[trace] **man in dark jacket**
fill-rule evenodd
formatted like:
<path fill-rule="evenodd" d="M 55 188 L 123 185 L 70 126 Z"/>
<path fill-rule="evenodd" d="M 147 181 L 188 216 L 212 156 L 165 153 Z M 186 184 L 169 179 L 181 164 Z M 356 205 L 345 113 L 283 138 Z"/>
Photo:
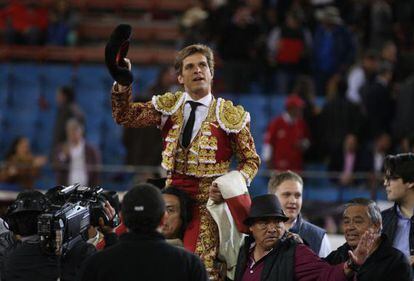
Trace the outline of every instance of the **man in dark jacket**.
<path fill-rule="evenodd" d="M 303 180 L 299 175 L 291 171 L 287 171 L 276 174 L 273 174 L 268 184 L 269 193 L 274 194 L 277 196 L 285 213 L 289 219 L 285 224 L 286 229 L 299 235 L 313 251 L 321 257 L 326 257 L 331 251 L 331 246 L 325 230 L 303 219 L 301 215 L 303 184 Z"/>
<path fill-rule="evenodd" d="M 395 202 L 394 206 L 382 212 L 383 233 L 387 235 L 391 241 L 394 247 L 398 249 L 406 255 L 410 260 L 411 265 L 413 265 L 414 259 L 414 218 L 413 214 L 414 206 L 414 153 L 404 153 L 406 154 L 391 155 L 387 156 L 384 163 L 385 173 L 385 178 L 384 183 L 386 190 L 388 200 Z"/>
<path fill-rule="evenodd" d="M 122 210 L 124 222 L 129 231 L 121 236 L 119 243 L 102 251 L 91 257 L 85 263 L 81 275 L 81 280 L 88 281 L 120 280 L 125 281 L 133 280 L 204 281 L 208 281 L 206 270 L 198 257 L 183 249 L 169 245 L 159 231 L 165 220 L 165 203 L 159 190 L 151 184 L 141 184 L 130 190 L 123 199 Z"/>
<path fill-rule="evenodd" d="M 0 272 L 2 281 L 18 281 L 22 280 L 45 281 L 55 281 L 59 278 L 63 281 L 75 280 L 77 272 L 85 258 L 93 254 L 96 250 L 93 246 L 82 240 L 77 241 L 72 248 L 68 250 L 64 256 L 52 255 L 46 254 L 41 247 L 40 238 L 37 233 L 38 229 L 38 217 L 42 212 L 46 211 L 49 206 L 45 195 L 38 191 L 31 190 L 19 193 L 15 202 L 9 208 L 6 217 L 9 227 L 11 231 L 7 238 L 5 233 L 1 235 L 1 243 L 4 250 L 1 254 Z"/>
<path fill-rule="evenodd" d="M 343 215 L 343 227 L 345 234 L 346 243 L 330 254 L 325 260 L 334 265 L 344 262 L 348 259 L 348 252 L 353 250 L 358 244 L 363 234 L 368 230 L 377 234 L 373 247 L 367 260 L 357 271 L 357 281 L 369 281 L 373 280 L 380 281 L 391 281 L 395 280 L 404 281 L 412 281 L 412 271 L 407 259 L 402 252 L 392 247 L 392 244 L 385 234 L 380 235 L 382 224 L 382 220 L 380 211 L 373 200 L 362 198 L 357 198 L 350 201 L 346 206 Z"/>
<path fill-rule="evenodd" d="M 235 281 L 262 281 L 266 280 L 293 281 L 315 280 L 324 281 L 346 280 L 354 274 L 351 265 L 355 264 L 360 265 L 364 263 L 372 246 L 373 235 L 368 232 L 364 234 L 357 248 L 349 253 L 349 263 L 342 263 L 336 266 L 332 266 L 322 260 L 306 246 L 303 244 L 298 244 L 294 239 L 288 237 L 284 223 L 289 219 L 285 215 L 279 202 L 276 196 L 272 194 L 267 194 L 255 197 L 252 201 L 251 209 L 245 223 L 249 228 L 251 235 L 246 238 L 245 243 L 240 250 L 236 270 Z"/>

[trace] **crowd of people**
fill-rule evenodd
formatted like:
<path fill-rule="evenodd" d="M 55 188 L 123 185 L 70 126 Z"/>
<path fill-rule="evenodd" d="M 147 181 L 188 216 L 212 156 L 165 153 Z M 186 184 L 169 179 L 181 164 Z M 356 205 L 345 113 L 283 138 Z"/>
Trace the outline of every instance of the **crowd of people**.
<path fill-rule="evenodd" d="M 76 181 L 81 184 L 67 188 L 58 187 L 44 194 L 33 190 L 21 192 L 5 215 L 7 229 L 3 235 L 0 266 L 1 278 L 5 280 L 37 279 L 42 280 L 112 280 L 116 279 L 133 280 L 139 276 L 145 279 L 166 280 L 262 280 L 267 278 L 285 280 L 345 280 L 349 278 L 387 280 L 412 280 L 411 219 L 413 215 L 414 157 L 412 152 L 384 158 L 385 183 L 388 199 L 395 201 L 395 206 L 383 212 L 384 220 L 374 202 L 367 199 L 355 199 L 346 206 L 343 217 L 346 244 L 333 253 L 325 231 L 301 217 L 303 181 L 299 175 L 289 170 L 275 175 L 269 180 L 269 194 L 250 198 L 248 187 L 257 173 L 261 162 L 250 129 L 250 113 L 228 100 L 212 96 L 212 82 L 215 74 L 213 50 L 202 44 L 189 45 L 178 52 L 174 65 L 177 77 L 184 90 L 155 95 L 147 102 L 132 102 L 132 63 L 126 58 L 127 52 L 119 53 L 128 40 L 128 30 L 121 24 L 113 32 L 107 46 L 106 65 L 115 82 L 112 88 L 112 112 L 115 122 L 126 127 L 157 127 L 161 130 L 162 150 L 161 166 L 168 172 L 165 182 L 158 181 L 163 194 L 152 184 L 140 184 L 129 190 L 123 199 L 120 214 L 123 220 L 120 227 L 113 223 L 120 209 L 111 207 L 116 204 L 105 199 L 90 207 L 87 225 L 83 219 L 71 223 L 71 215 L 65 213 L 72 201 L 88 199 L 84 184 L 96 184 L 96 170 L 87 171 L 99 160 L 97 154 L 84 140 L 81 114 L 74 108 L 69 89 L 59 92 L 58 99 L 62 108 L 66 105 L 57 121 L 65 124 L 65 132 L 56 133 L 55 150 L 51 153 L 63 185 Z M 14 150 L 18 160 L 33 163 L 33 170 L 44 164 L 44 159 L 29 155 L 29 143 L 23 138 Z M 299 117 L 303 102 L 297 95 L 287 98 L 286 105 L 290 118 Z M 43 215 L 63 202 L 61 209 L 46 217 L 57 216 L 58 222 L 48 221 Z M 157 263 L 161 256 L 166 260 L 168 270 L 160 271 Z M 378 261 L 387 265 L 387 272 L 379 272 L 375 266 Z M 308 146 L 307 134 L 302 134 L 298 146 Z M 81 195 L 64 197 L 73 188 Z M 231 158 L 237 159 L 237 169 L 231 170 Z M 280 151 L 291 151 L 288 146 Z M 279 131 L 275 138 L 283 136 Z M 22 170 L 21 175 L 29 174 Z"/>
<path fill-rule="evenodd" d="M 70 6 L 69 0 L 55 0 L 48 3 L 41 1 L 31 1 L 13 0 L 8 2 L 5 6 L 0 9 L 0 27 L 3 37 L 1 41 L 7 44 L 14 45 L 23 45 L 36 46 L 43 45 L 66 46 L 72 46 L 77 44 L 77 27 L 79 19 L 76 13 Z"/>

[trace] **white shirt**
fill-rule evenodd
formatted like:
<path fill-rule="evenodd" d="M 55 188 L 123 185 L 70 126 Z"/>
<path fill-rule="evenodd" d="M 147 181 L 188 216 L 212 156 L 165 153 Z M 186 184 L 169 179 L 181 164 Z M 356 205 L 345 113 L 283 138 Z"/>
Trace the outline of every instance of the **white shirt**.
<path fill-rule="evenodd" d="M 211 93 L 202 98 L 198 100 L 192 99 L 190 95 L 185 92 L 184 103 L 185 103 L 184 108 L 184 123 L 180 137 L 180 143 L 182 138 L 182 133 L 189 118 L 191 111 L 191 105 L 187 101 L 194 101 L 202 104 L 197 106 L 195 114 L 195 120 L 191 140 L 192 141 L 197 134 L 200 129 L 203 122 L 207 117 L 209 110 L 213 97 Z M 163 127 L 169 116 L 163 114 L 161 121 L 161 128 Z"/>
<path fill-rule="evenodd" d="M 361 69 L 363 68 L 359 66 L 352 69 L 348 76 L 348 83 L 347 98 L 352 102 L 359 104 L 361 103 L 360 88 L 365 84 L 366 80 L 365 74 L 363 69 Z"/>
<path fill-rule="evenodd" d="M 85 149 L 85 145 L 84 141 L 81 141 L 78 145 L 74 146 L 70 145 L 70 155 L 71 159 L 69 167 L 69 171 L 68 182 L 69 185 L 76 183 L 80 183 L 82 185 L 87 185 L 88 183 L 88 176 L 86 168 Z"/>

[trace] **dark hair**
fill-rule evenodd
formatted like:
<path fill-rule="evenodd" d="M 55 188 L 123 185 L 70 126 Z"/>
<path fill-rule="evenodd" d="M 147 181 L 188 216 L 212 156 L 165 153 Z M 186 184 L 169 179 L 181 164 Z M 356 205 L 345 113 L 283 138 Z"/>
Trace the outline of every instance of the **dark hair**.
<path fill-rule="evenodd" d="M 386 177 L 396 177 L 401 178 L 404 183 L 414 183 L 414 153 L 401 153 L 403 154 L 392 155 L 388 155 L 385 159 L 384 164 L 384 168 Z"/>
<path fill-rule="evenodd" d="M 75 100 L 75 94 L 73 88 L 69 86 L 62 86 L 59 90 L 65 98 L 66 99 L 66 103 L 73 103 Z"/>
<path fill-rule="evenodd" d="M 138 233 L 149 233 L 154 232 L 159 225 L 165 212 L 165 204 L 160 191 L 153 184 L 142 183 L 144 184 L 139 184 L 134 187 L 124 196 L 122 204 L 122 213 L 125 225 L 132 231 Z"/>
<path fill-rule="evenodd" d="M 288 170 L 283 172 L 277 173 L 273 173 L 268 183 L 268 192 L 273 193 L 277 191 L 278 186 L 282 184 L 284 182 L 290 180 L 295 181 L 302 185 L 303 188 L 303 179 L 296 173 L 292 171 Z"/>
<path fill-rule="evenodd" d="M 213 52 L 208 46 L 200 44 L 195 44 L 186 47 L 179 51 L 175 59 L 175 62 L 174 67 L 176 71 L 177 75 L 181 75 L 182 73 L 183 62 L 185 58 L 194 54 L 199 53 L 205 56 L 207 60 L 208 65 L 210 69 L 210 72 L 213 77 L 214 73 L 214 57 Z"/>
<path fill-rule="evenodd" d="M 179 233 L 181 240 L 183 237 L 186 229 L 189 223 L 192 219 L 192 211 L 193 203 L 194 203 L 190 196 L 182 190 L 176 187 L 172 186 L 171 186 L 162 190 L 162 194 L 167 194 L 176 196 L 178 198 L 180 205 L 180 218 L 182 222 Z"/>

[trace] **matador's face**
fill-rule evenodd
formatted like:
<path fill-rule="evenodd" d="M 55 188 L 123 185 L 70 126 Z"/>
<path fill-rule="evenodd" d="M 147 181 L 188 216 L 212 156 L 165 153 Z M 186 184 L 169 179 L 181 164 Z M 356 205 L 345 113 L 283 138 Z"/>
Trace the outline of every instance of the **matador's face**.
<path fill-rule="evenodd" d="M 195 53 L 195 54 L 188 56 L 183 61 L 182 73 L 178 77 L 178 81 L 183 84 L 186 91 L 193 99 L 199 99 L 205 96 L 211 92 L 211 83 L 213 78 L 208 64 L 207 59 L 203 54 L 199 53 Z"/>

